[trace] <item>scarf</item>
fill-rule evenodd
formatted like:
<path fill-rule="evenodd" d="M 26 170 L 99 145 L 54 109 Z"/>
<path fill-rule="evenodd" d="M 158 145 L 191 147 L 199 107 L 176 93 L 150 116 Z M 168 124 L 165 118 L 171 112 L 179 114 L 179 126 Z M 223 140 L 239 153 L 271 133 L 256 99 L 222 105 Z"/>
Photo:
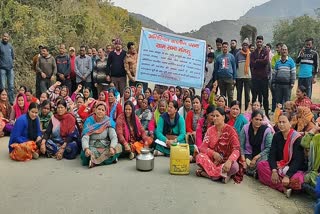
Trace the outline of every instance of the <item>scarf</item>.
<path fill-rule="evenodd" d="M 82 133 L 82 136 L 87 135 L 89 136 L 93 134 L 98 134 L 102 133 L 105 129 L 110 127 L 110 120 L 108 116 L 105 116 L 101 122 L 97 122 L 96 123 L 97 119 L 95 114 L 86 119 Z"/>
<path fill-rule="evenodd" d="M 65 113 L 64 115 L 60 115 L 56 114 L 54 116 L 60 123 L 60 137 L 62 138 L 66 137 L 74 131 L 75 129 L 76 120 L 74 116 L 70 113 Z"/>
<path fill-rule="evenodd" d="M 245 75 L 247 76 L 249 74 L 250 60 L 250 51 L 251 50 L 247 49 L 247 52 L 244 52 L 241 48 L 241 54 L 245 55 L 246 57 L 244 72 Z"/>
<path fill-rule="evenodd" d="M 3 118 L 8 119 L 10 118 L 11 108 L 11 106 L 9 102 L 7 101 L 0 101 L 0 110 L 3 115 Z"/>
<path fill-rule="evenodd" d="M 165 135 L 169 134 L 170 135 L 174 135 L 173 131 L 171 130 L 178 124 L 179 118 L 180 117 L 178 113 L 175 114 L 174 122 L 172 123 L 171 124 L 170 118 L 168 113 L 167 112 L 161 115 L 161 117 L 162 117 L 164 121 L 163 134 Z"/>
<path fill-rule="evenodd" d="M 29 107 L 29 103 L 28 102 L 25 94 L 20 94 L 22 93 L 18 94 L 14 105 L 13 108 L 15 112 L 15 119 L 17 119 L 23 114 L 27 113 Z M 19 97 L 23 97 L 24 101 L 24 106 L 22 111 L 18 104 L 18 99 Z"/>
<path fill-rule="evenodd" d="M 284 146 L 283 153 L 283 158 L 282 160 L 277 162 L 277 164 L 278 168 L 282 168 L 281 169 L 288 165 L 292 158 L 293 152 L 293 146 L 296 140 L 301 136 L 298 132 L 293 129 L 290 129 L 289 133 L 287 137 L 287 139 Z"/>
<path fill-rule="evenodd" d="M 306 127 L 307 127 L 309 123 L 313 121 L 314 116 L 311 111 L 310 108 L 306 107 L 300 106 L 297 111 L 302 116 L 298 118 L 297 127 L 297 131 L 300 132 L 304 131 Z"/>
<path fill-rule="evenodd" d="M 37 122 L 38 118 L 37 118 L 33 120 L 30 118 L 28 112 L 26 115 L 28 122 L 28 136 L 29 140 L 34 141 L 37 139 L 38 135 Z"/>
<path fill-rule="evenodd" d="M 265 125 L 261 125 L 257 131 L 256 135 L 254 135 L 254 130 L 251 122 L 248 130 L 249 142 L 252 148 L 252 157 L 254 157 L 260 153 L 261 151 L 261 146 L 263 139 L 265 131 L 265 130 L 269 127 Z"/>

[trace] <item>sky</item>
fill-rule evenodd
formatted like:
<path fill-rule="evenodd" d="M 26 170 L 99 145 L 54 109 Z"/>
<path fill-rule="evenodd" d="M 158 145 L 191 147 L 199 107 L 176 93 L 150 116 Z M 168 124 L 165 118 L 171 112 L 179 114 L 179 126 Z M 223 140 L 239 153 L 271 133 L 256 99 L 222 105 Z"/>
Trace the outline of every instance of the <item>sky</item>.
<path fill-rule="evenodd" d="M 254 6 L 260 5 L 270 0 L 112 0 L 116 6 L 119 6 L 126 9 L 130 12 L 138 13 L 150 18 L 167 27 L 176 32 L 188 32 L 192 30 L 197 30 L 202 26 L 210 23 L 213 21 L 217 21 L 226 19 L 231 20 L 235 20 L 246 13 L 251 8 Z"/>

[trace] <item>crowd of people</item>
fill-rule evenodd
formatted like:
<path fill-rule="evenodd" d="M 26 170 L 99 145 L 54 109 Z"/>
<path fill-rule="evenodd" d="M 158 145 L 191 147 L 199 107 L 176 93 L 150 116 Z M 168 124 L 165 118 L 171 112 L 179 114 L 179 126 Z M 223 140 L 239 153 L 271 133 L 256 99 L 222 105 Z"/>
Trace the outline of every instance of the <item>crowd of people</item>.
<path fill-rule="evenodd" d="M 0 136 L 11 136 L 8 144 L 10 158 L 19 161 L 38 159 L 40 155 L 58 159 L 73 159 L 80 155 L 81 164 L 90 168 L 97 166 L 117 163 L 120 157 L 132 159 L 145 147 L 150 148 L 156 156 L 170 156 L 170 147 L 176 143 L 188 143 L 190 147 L 190 162 L 199 165 L 195 175 L 226 183 L 232 178 L 237 184 L 242 181 L 244 173 L 255 178 L 263 184 L 285 193 L 288 198 L 293 190 L 298 191 L 305 189 L 311 192 L 316 189 L 320 163 L 320 131 L 318 113 L 320 106 L 311 102 L 312 86 L 315 82 L 315 75 L 318 71 L 318 54 L 313 48 L 313 39 L 307 39 L 295 62 L 290 56 L 286 45 L 278 42 L 274 56 L 270 44 L 264 45 L 262 36 L 257 36 L 255 46 L 245 39 L 240 50 L 235 39 L 229 44 L 218 37 L 215 50 L 208 44 L 204 87 L 198 96 L 194 88 L 183 88 L 179 86 L 171 86 L 155 85 L 154 89 L 149 88 L 147 83 L 135 80 L 138 55 L 134 42 L 129 42 L 125 52 L 120 39 L 115 39 L 105 48 L 92 48 L 80 47 L 78 57 L 74 47 L 70 47 L 67 55 L 65 44 L 59 45 L 59 54 L 55 57 L 51 56 L 47 47 L 39 45 L 39 53 L 33 59 L 33 67 L 36 77 L 36 91 L 35 96 L 30 88 L 21 86 L 15 91 L 12 82 L 14 76 L 13 67 L 14 56 L 8 33 L 4 34 L 0 46 L 0 70 L 1 74 L 0 101 Z M 297 77 L 298 81 L 295 100 L 291 100 L 291 93 Z M 269 106 L 269 90 L 272 95 L 272 107 L 273 117 L 270 121 Z M 296 64 L 299 64 L 299 73 L 296 72 Z M 237 92 L 234 99 L 234 86 Z M 244 103 L 242 99 L 244 90 Z"/>

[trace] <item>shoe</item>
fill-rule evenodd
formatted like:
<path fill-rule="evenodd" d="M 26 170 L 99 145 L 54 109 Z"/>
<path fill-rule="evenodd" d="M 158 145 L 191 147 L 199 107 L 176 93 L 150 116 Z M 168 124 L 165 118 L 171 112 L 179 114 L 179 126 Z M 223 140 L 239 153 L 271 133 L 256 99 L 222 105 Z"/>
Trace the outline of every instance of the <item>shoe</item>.
<path fill-rule="evenodd" d="M 130 161 L 131 160 L 135 158 L 135 154 L 132 152 L 130 152 L 129 157 Z"/>
<path fill-rule="evenodd" d="M 290 197 L 292 193 L 292 189 L 287 189 L 284 191 L 284 195 L 285 194 L 287 198 L 291 198 Z"/>
<path fill-rule="evenodd" d="M 39 154 L 37 152 L 33 152 L 32 155 L 32 159 L 38 159 L 39 158 Z"/>
<path fill-rule="evenodd" d="M 155 151 L 153 152 L 154 156 L 163 156 L 165 155 L 161 152 L 157 150 L 153 150 Z"/>
<path fill-rule="evenodd" d="M 118 158 L 117 158 L 111 163 L 116 164 L 118 162 Z"/>
<path fill-rule="evenodd" d="M 254 172 L 253 173 L 253 178 L 258 179 L 258 175 L 256 171 Z"/>
<path fill-rule="evenodd" d="M 223 177 L 222 182 L 225 184 L 227 184 L 229 181 L 231 177 L 232 176 L 228 176 L 224 178 Z"/>

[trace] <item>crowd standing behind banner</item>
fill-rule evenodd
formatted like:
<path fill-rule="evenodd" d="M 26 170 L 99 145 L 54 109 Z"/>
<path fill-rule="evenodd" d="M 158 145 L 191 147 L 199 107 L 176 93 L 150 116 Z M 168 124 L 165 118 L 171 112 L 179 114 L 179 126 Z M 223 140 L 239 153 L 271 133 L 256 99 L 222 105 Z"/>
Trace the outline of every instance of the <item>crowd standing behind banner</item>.
<path fill-rule="evenodd" d="M 36 159 L 41 155 L 58 159 L 73 159 L 81 153 L 81 163 L 90 167 L 116 163 L 121 156 L 133 159 L 145 146 L 153 149 L 155 155 L 169 156 L 171 143 L 189 143 L 191 152 L 190 162 L 195 162 L 199 167 L 196 171 L 196 175 L 214 180 L 221 180 L 226 184 L 231 177 L 237 184 L 241 182 L 244 174 L 257 178 L 264 184 L 283 192 L 289 198 L 292 190 L 299 191 L 305 189 L 309 192 L 320 193 L 319 173 L 320 167 L 320 131 L 318 113 L 320 105 L 311 102 L 312 89 L 319 66 L 319 55 L 313 48 L 313 38 L 307 39 L 295 62 L 285 44 L 277 43 L 276 52 L 272 57 L 271 45 L 264 47 L 262 35 L 257 37 L 255 50 L 246 38 L 238 49 L 236 40 L 231 40 L 231 51 L 228 43 L 218 37 L 215 52 L 208 44 L 204 85 L 199 97 L 193 88 L 169 87 L 156 85 L 154 89 L 148 88 L 148 83 L 136 82 L 137 51 L 133 42 L 127 43 L 128 52 L 123 51 L 121 39 L 116 39 L 106 48 L 88 49 L 84 46 L 80 46 L 80 55 L 76 56 L 75 47 L 69 47 L 69 55 L 64 44 L 59 45 L 59 55 L 54 58 L 46 46 L 39 46 L 39 53 L 33 59 L 33 67 L 36 77 L 36 98 L 32 94 L 32 90 L 20 85 L 15 100 L 12 85 L 14 74 L 13 62 L 14 56 L 13 49 L 9 42 L 9 35 L 4 33 L 0 46 L 0 70 L 1 74 L 0 97 L 0 137 L 11 135 L 8 146 L 10 159 L 21 161 Z M 300 65 L 296 95 L 296 100 L 290 102 L 292 89 L 296 78 L 296 63 Z M 271 88 L 273 120 L 269 118 L 269 88 Z M 237 100 L 233 100 L 233 89 L 235 85 L 237 89 Z M 165 144 L 155 143 L 156 138 Z M 242 99 L 244 90 L 244 104 Z"/>

